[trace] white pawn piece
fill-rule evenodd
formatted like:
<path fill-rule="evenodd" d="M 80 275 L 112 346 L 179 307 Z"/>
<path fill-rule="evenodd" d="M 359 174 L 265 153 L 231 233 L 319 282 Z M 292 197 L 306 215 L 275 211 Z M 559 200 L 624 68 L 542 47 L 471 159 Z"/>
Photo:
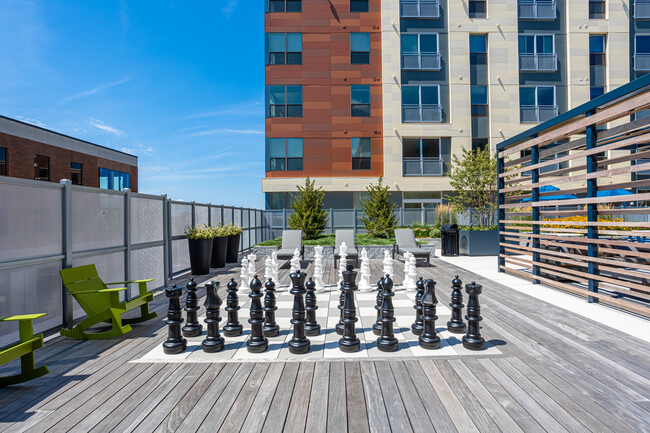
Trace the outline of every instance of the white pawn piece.
<path fill-rule="evenodd" d="M 240 280 L 241 280 L 239 289 L 242 290 L 246 290 L 250 288 L 249 285 L 249 281 L 250 277 L 248 271 L 249 263 L 247 258 L 243 258 L 242 260 L 241 267 Z"/>
<path fill-rule="evenodd" d="M 369 264 L 369 260 L 370 260 L 367 256 L 367 251 L 364 258 L 362 251 L 362 257 L 361 261 L 360 274 L 359 290 L 363 292 L 371 292 L 374 287 L 370 283 L 370 276 L 371 276 Z"/>
<path fill-rule="evenodd" d="M 268 280 L 269 278 L 274 279 L 273 270 L 273 266 L 271 257 L 267 257 L 265 260 L 265 269 L 264 276 L 265 280 Z"/>
<path fill-rule="evenodd" d="M 296 273 L 300 271 L 300 252 L 298 248 L 297 247 L 294 251 L 294 256 L 291 258 L 290 263 L 291 269 L 290 273 Z"/>
<path fill-rule="evenodd" d="M 272 267 L 273 281 L 277 284 L 279 284 L 278 280 L 279 268 L 279 262 L 277 256 L 277 250 L 272 252 L 271 257 L 272 263 Z"/>
<path fill-rule="evenodd" d="M 409 279 L 412 284 L 411 285 L 411 286 L 407 289 L 411 291 L 415 291 L 417 287 L 416 285 L 417 281 L 417 280 L 416 257 L 412 254 L 410 254 L 409 259 L 410 266 L 409 267 Z"/>
<path fill-rule="evenodd" d="M 342 242 L 339 249 L 339 287 L 343 280 L 343 272 L 346 271 L 347 257 L 347 251 L 348 247 L 345 242 Z"/>
<path fill-rule="evenodd" d="M 249 254 L 247 257 L 249 262 L 248 267 L 248 275 L 249 277 L 248 282 L 250 286 L 250 282 L 256 273 L 256 267 L 255 263 L 257 256 L 254 254 Z"/>
<path fill-rule="evenodd" d="M 316 285 L 316 292 L 320 293 L 324 292 L 325 287 L 323 281 L 322 282 L 323 274 L 322 262 L 323 258 L 323 247 L 319 245 L 314 247 L 315 254 L 314 263 L 314 281 Z"/>
<path fill-rule="evenodd" d="M 391 276 L 394 276 L 393 265 L 393 260 L 391 254 L 389 250 L 384 250 L 384 258 L 383 263 L 384 267 L 383 269 L 383 273 L 384 277 L 387 274 Z"/>

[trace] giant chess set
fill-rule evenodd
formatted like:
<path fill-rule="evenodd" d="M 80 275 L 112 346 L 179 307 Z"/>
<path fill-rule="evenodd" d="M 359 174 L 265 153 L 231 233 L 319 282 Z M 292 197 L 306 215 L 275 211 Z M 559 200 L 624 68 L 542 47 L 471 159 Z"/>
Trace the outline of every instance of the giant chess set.
<path fill-rule="evenodd" d="M 308 279 L 301 269 L 298 249 L 291 260 L 290 287 L 277 287 L 279 263 L 275 254 L 265 260 L 265 283 L 255 273 L 255 256 L 251 254 L 242 260 L 239 285 L 234 278 L 227 284 L 226 306 L 217 293 L 219 282 L 206 282 L 205 317 L 198 317 L 197 285 L 192 279 L 186 286 L 185 309 L 181 305 L 182 287 L 174 286 L 165 290 L 169 303 L 167 319 L 167 340 L 135 362 L 218 362 L 254 360 L 277 360 L 355 358 L 416 357 L 473 355 L 497 355 L 501 352 L 481 336 L 479 296 L 483 287 L 473 282 L 465 285 L 467 308 L 464 317 L 463 284 L 457 277 L 450 282 L 451 300 L 449 307 L 439 305 L 436 295 L 436 281 L 417 278 L 415 257 L 406 252 L 404 279 L 400 285 L 393 282 L 393 259 L 387 250 L 383 262 L 383 278 L 373 284 L 370 280 L 369 260 L 365 249 L 361 251 L 359 273 L 346 261 L 346 248 L 343 244 L 340 250 L 339 283 L 329 286 L 323 284 L 322 247 L 315 247 L 314 275 Z"/>

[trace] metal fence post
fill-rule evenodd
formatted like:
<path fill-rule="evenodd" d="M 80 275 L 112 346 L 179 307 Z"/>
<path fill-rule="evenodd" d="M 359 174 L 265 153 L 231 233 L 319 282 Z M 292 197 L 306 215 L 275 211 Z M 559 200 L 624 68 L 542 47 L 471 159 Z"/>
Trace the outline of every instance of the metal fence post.
<path fill-rule="evenodd" d="M 191 223 L 192 227 L 195 227 L 196 225 L 196 209 L 195 202 L 193 201 L 191 201 Z"/>
<path fill-rule="evenodd" d="M 599 275 L 599 270 L 598 264 L 592 260 L 598 257 L 598 244 L 594 243 L 588 243 L 588 255 L 590 259 L 588 263 L 588 273 L 591 275 Z M 590 150 L 597 147 L 597 132 L 596 125 L 593 124 L 586 127 L 586 149 Z M 598 223 L 598 203 L 587 204 L 587 219 L 589 223 Z M 593 198 L 597 197 L 597 178 L 595 177 L 587 180 L 587 198 Z M 597 172 L 597 154 L 593 154 L 586 157 L 587 161 L 587 174 L 589 174 Z M 598 229 L 597 225 L 591 225 L 587 227 L 587 238 L 592 241 L 598 239 Z M 598 280 L 589 277 L 588 282 L 588 288 L 589 292 L 598 293 L 599 287 Z M 588 303 L 595 303 L 600 300 L 596 297 L 588 296 Z M 595 112 L 586 112 L 585 117 L 591 116 Z"/>
<path fill-rule="evenodd" d="M 532 188 L 532 199 L 533 205 L 532 209 L 533 231 L 533 236 L 532 245 L 534 249 L 533 254 L 533 267 L 532 272 L 534 277 L 540 276 L 540 268 L 538 264 L 540 261 L 541 256 L 539 252 L 534 250 L 539 250 L 541 244 L 539 236 L 541 232 L 539 223 L 540 219 L 540 210 L 539 206 L 535 206 L 540 200 L 539 191 L 539 187 L 537 186 Z M 531 165 L 535 165 L 539 163 L 539 147 L 536 145 L 531 148 Z M 539 168 L 532 169 L 532 178 L 531 182 L 535 184 L 539 183 Z M 533 278 L 532 283 L 535 284 L 539 284 L 540 280 Z M 534 135 L 531 138 L 535 139 L 536 135 Z"/>
<path fill-rule="evenodd" d="M 402 226 L 404 225 L 404 208 L 403 206 L 401 207 L 400 208 L 399 225 Z"/>
<path fill-rule="evenodd" d="M 356 208 L 354 208 L 352 209 L 353 217 L 353 225 L 354 233 L 356 236 L 357 232 L 357 212 Z"/>
<path fill-rule="evenodd" d="M 211 203 L 208 203 L 208 224 L 211 228 L 212 224 L 212 212 Z"/>
<path fill-rule="evenodd" d="M 124 195 L 124 243 L 125 247 L 124 256 L 124 275 L 125 281 L 132 281 L 131 268 L 131 195 L 131 191 L 128 187 L 123 189 Z M 125 292 L 125 300 L 131 300 L 131 288 L 127 286 L 127 290 Z"/>
<path fill-rule="evenodd" d="M 329 216 L 330 228 L 331 234 L 333 234 L 335 233 L 334 228 L 334 219 L 333 208 L 330 208 L 329 211 Z"/>
<path fill-rule="evenodd" d="M 164 282 L 164 286 L 167 288 L 171 274 L 172 259 L 171 254 L 171 247 L 169 243 L 170 224 L 170 220 L 168 212 L 169 210 L 169 206 L 168 199 L 166 194 L 161 194 L 162 202 L 163 234 L 163 242 Z"/>
<path fill-rule="evenodd" d="M 62 192 L 62 251 L 64 256 L 62 264 L 63 269 L 72 268 L 72 199 L 71 180 L 64 179 L 59 182 L 63 185 Z M 71 329 L 73 325 L 73 305 L 71 297 L 67 295 L 67 291 L 64 285 L 61 285 L 62 293 L 62 315 L 64 328 Z"/>
<path fill-rule="evenodd" d="M 425 224 L 425 208 L 423 207 L 421 207 L 420 212 L 421 216 L 420 214 L 421 220 L 421 224 Z"/>
<path fill-rule="evenodd" d="M 498 193 L 497 198 L 497 221 L 499 245 L 498 272 L 506 272 L 501 268 L 506 266 L 505 257 L 506 252 L 505 249 L 505 239 L 504 235 L 505 229 L 505 224 L 501 222 L 505 220 L 505 209 L 501 207 L 505 204 L 505 195 L 502 191 L 505 187 L 505 178 L 498 176 L 505 172 L 505 163 L 503 157 L 498 157 L 497 162 L 497 170 L 498 174 L 497 181 L 497 189 Z M 453 223 L 452 221 L 451 210 L 449 213 L 449 224 Z"/>

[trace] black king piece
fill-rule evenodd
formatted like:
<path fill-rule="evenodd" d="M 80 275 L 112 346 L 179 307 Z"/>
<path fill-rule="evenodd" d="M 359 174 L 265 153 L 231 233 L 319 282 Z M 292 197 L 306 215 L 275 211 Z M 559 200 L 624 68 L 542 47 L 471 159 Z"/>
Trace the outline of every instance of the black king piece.
<path fill-rule="evenodd" d="M 185 308 L 187 320 L 185 324 L 182 328 L 183 337 L 193 337 L 201 335 L 202 331 L 202 324 L 199 323 L 198 318 L 198 309 L 199 311 L 197 292 L 197 283 L 191 278 L 190 282 L 187 283 L 186 308 Z"/>
<path fill-rule="evenodd" d="M 382 282 L 383 290 L 382 295 L 381 322 L 382 326 L 381 334 L 377 341 L 377 346 L 379 350 L 386 352 L 391 352 L 398 349 L 398 342 L 394 335 L 394 323 L 396 319 L 394 317 L 394 309 L 392 301 L 394 294 L 392 291 L 393 286 L 393 282 L 388 273 Z"/>
<path fill-rule="evenodd" d="M 465 323 L 462 317 L 462 311 L 464 307 L 462 291 L 462 281 L 460 280 L 458 275 L 456 275 L 452 282 L 451 302 L 449 305 L 452 311 L 451 318 L 447 323 L 447 328 L 449 332 L 456 333 L 464 333 L 466 329 Z"/>
<path fill-rule="evenodd" d="M 317 303 L 317 299 L 315 291 L 316 285 L 311 276 L 305 285 L 307 292 L 305 296 L 306 314 L 305 332 L 307 336 L 319 336 L 321 328 L 316 319 L 316 311 L 318 308 Z"/>
<path fill-rule="evenodd" d="M 263 336 L 262 328 L 264 321 L 263 308 L 262 310 L 261 298 L 264 296 L 261 292 L 262 283 L 261 283 L 256 274 L 250 282 L 250 287 L 251 291 L 248 296 L 251 298 L 250 315 L 249 322 L 251 326 L 251 333 L 250 337 L 247 341 L 247 350 L 252 353 L 260 353 L 266 351 L 268 347 L 268 339 Z"/>
<path fill-rule="evenodd" d="M 212 353 L 221 351 L 224 347 L 224 339 L 219 332 L 219 322 L 221 321 L 220 312 L 222 301 L 217 293 L 219 285 L 219 281 L 216 282 L 210 282 L 205 284 L 206 290 L 206 299 L 204 304 L 206 311 L 206 317 L 205 321 L 207 329 L 207 336 L 202 343 L 203 352 Z"/>
<path fill-rule="evenodd" d="M 291 339 L 288 344 L 290 352 L 294 354 L 302 354 L 307 353 L 310 349 L 310 342 L 305 335 L 305 308 L 303 296 L 306 292 L 305 285 L 306 274 L 299 271 L 290 274 L 290 278 L 292 282 L 292 287 L 290 292 L 294 297 L 291 322 L 293 326 L 293 334 Z"/>
<path fill-rule="evenodd" d="M 422 318 L 424 325 L 423 331 L 419 338 L 419 345 L 425 349 L 439 349 L 441 341 L 439 336 L 437 336 L 436 331 L 435 322 L 438 318 L 436 314 L 436 306 L 438 302 L 435 292 L 435 281 L 431 279 L 426 281 L 426 290 L 422 298 L 422 303 L 423 311 Z"/>
<path fill-rule="evenodd" d="M 463 346 L 470 350 L 481 350 L 485 347 L 485 342 L 480 333 L 480 321 L 483 319 L 480 315 L 480 308 L 478 296 L 482 291 L 482 286 L 474 282 L 466 284 L 465 288 L 469 296 L 467 307 L 467 313 L 466 318 L 468 322 L 466 335 L 462 337 Z"/>
<path fill-rule="evenodd" d="M 339 347 L 342 352 L 357 352 L 360 348 L 360 340 L 356 337 L 355 324 L 357 322 L 354 292 L 358 289 L 355 282 L 357 274 L 352 264 L 346 264 L 346 271 L 342 271 L 343 277 L 343 284 L 342 289 L 345 297 L 343 309 L 343 318 L 342 320 L 344 329 L 342 338 L 339 341 Z"/>
<path fill-rule="evenodd" d="M 422 276 L 416 283 L 417 294 L 416 295 L 414 308 L 416 312 L 415 315 L 415 320 L 411 327 L 413 334 L 417 335 L 421 335 L 423 331 L 423 321 L 421 317 L 423 309 L 421 299 L 425 292 L 425 284 Z"/>
<path fill-rule="evenodd" d="M 223 328 L 223 334 L 227 337 L 235 337 L 241 335 L 243 331 L 243 326 L 239 323 L 238 312 L 240 308 L 238 294 L 238 287 L 233 277 L 231 278 L 227 285 L 227 305 L 225 309 L 228 315 L 226 324 Z"/>
<path fill-rule="evenodd" d="M 278 325 L 275 321 L 275 313 L 277 309 L 275 291 L 275 284 L 270 277 L 265 284 L 264 310 L 265 316 L 265 321 L 262 329 L 264 337 L 274 337 L 278 335 L 280 330 Z"/>
<path fill-rule="evenodd" d="M 187 344 L 186 339 L 181 336 L 181 325 L 183 322 L 181 305 L 180 304 L 180 298 L 182 294 L 182 287 L 178 287 L 174 284 L 173 287 L 165 289 L 165 293 L 169 300 L 167 319 L 168 331 L 168 338 L 163 344 L 163 349 L 165 354 L 177 354 L 185 351 Z"/>

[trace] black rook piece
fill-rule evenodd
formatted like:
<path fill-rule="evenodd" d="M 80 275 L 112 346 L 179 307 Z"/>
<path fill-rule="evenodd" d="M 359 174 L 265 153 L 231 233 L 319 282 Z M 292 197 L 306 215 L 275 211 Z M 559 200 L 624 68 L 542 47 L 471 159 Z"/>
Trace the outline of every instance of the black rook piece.
<path fill-rule="evenodd" d="M 305 308 L 303 296 L 306 292 L 305 285 L 306 274 L 299 271 L 289 275 L 292 282 L 292 287 L 290 292 L 294 297 L 291 322 L 293 326 L 293 335 L 288 344 L 290 352 L 294 354 L 302 354 L 307 353 L 310 349 L 310 342 L 305 335 Z"/>
<path fill-rule="evenodd" d="M 421 335 L 423 331 L 423 322 L 421 317 L 422 313 L 422 306 L 421 299 L 424 294 L 425 290 L 425 286 L 424 282 L 423 277 L 420 277 L 416 284 L 417 291 L 414 308 L 416 311 L 415 318 L 415 322 L 411 326 L 412 333 L 416 335 Z"/>
<path fill-rule="evenodd" d="M 422 303 L 423 311 L 422 318 L 424 325 L 423 331 L 419 338 L 419 345 L 425 349 L 436 349 L 440 347 L 441 340 L 436 334 L 435 322 L 438 318 L 436 314 L 436 306 L 438 302 L 435 293 L 435 281 L 431 279 L 426 281 L 426 290 L 422 298 Z"/>
<path fill-rule="evenodd" d="M 346 269 L 343 273 L 343 284 L 342 288 L 345 298 L 343 309 L 343 320 L 344 330 L 342 338 L 339 341 L 339 348 L 344 352 L 357 352 L 360 348 L 360 340 L 356 337 L 355 324 L 357 322 L 355 302 L 354 297 L 354 292 L 358 289 L 355 282 L 357 274 L 352 264 L 347 264 Z"/>
<path fill-rule="evenodd" d="M 266 351 L 268 347 L 268 339 L 263 336 L 262 328 L 264 321 L 261 299 L 264 296 L 261 292 L 262 283 L 261 283 L 256 274 L 250 282 L 250 287 L 251 291 L 248 296 L 251 298 L 250 315 L 249 322 L 251 325 L 251 333 L 250 337 L 247 341 L 247 350 L 252 353 L 260 353 Z"/>
<path fill-rule="evenodd" d="M 343 280 L 340 285 L 340 290 L 339 303 L 338 308 L 340 312 L 340 319 L 335 328 L 338 335 L 343 335 L 344 331 L 344 326 L 343 317 L 344 313 L 345 293 L 343 289 Z"/>
<path fill-rule="evenodd" d="M 219 322 L 221 321 L 220 312 L 222 301 L 218 295 L 219 282 L 210 282 L 205 284 L 206 290 L 206 299 L 204 304 L 206 311 L 206 317 L 205 321 L 207 329 L 207 337 L 203 340 L 202 345 L 203 351 L 210 353 L 221 351 L 224 347 L 224 339 L 219 332 Z"/>
<path fill-rule="evenodd" d="M 457 274 L 452 282 L 451 302 L 449 305 L 452 311 L 451 319 L 447 323 L 447 330 L 453 333 L 464 333 L 466 329 L 466 325 L 462 318 L 462 311 L 464 306 L 462 292 L 462 283 Z"/>
<path fill-rule="evenodd" d="M 185 308 L 187 319 L 186 323 L 181 330 L 184 337 L 193 337 L 201 335 L 202 331 L 202 325 L 198 322 L 198 309 L 199 311 L 197 292 L 197 283 L 191 278 L 187 285 L 186 308 Z"/>
<path fill-rule="evenodd" d="M 320 334 L 320 326 L 316 320 L 317 300 L 315 292 L 315 283 L 310 276 L 310 278 L 305 285 L 307 292 L 305 296 L 306 312 L 306 317 L 305 332 L 307 336 L 316 336 Z"/>
<path fill-rule="evenodd" d="M 239 323 L 238 312 L 240 308 L 238 294 L 238 287 L 233 277 L 230 281 L 227 285 L 227 305 L 225 309 L 228 315 L 227 322 L 223 329 L 223 334 L 227 337 L 233 337 L 241 335 L 244 327 Z"/>
<path fill-rule="evenodd" d="M 381 321 L 381 311 L 383 299 L 382 300 L 383 287 L 382 285 L 383 279 L 381 277 L 377 284 L 378 290 L 375 307 L 377 315 L 376 316 L 376 322 L 372 326 L 373 333 L 378 336 L 381 335 L 382 326 Z"/>
<path fill-rule="evenodd" d="M 470 350 L 481 350 L 485 347 L 485 342 L 480 333 L 480 322 L 482 318 L 480 315 L 480 308 L 478 296 L 482 291 L 482 286 L 473 282 L 469 284 L 466 284 L 465 288 L 468 295 L 467 313 L 466 318 L 468 322 L 466 335 L 462 337 L 463 346 Z"/>
<path fill-rule="evenodd" d="M 264 310 L 265 316 L 265 321 L 262 329 L 264 337 L 276 337 L 279 333 L 279 327 L 275 321 L 275 313 L 277 309 L 275 291 L 275 284 L 270 277 L 265 284 Z"/>
<path fill-rule="evenodd" d="M 392 291 L 393 283 L 388 273 L 382 282 L 383 291 L 382 296 L 381 320 L 382 328 L 380 337 L 377 340 L 377 346 L 379 350 L 386 352 L 391 352 L 397 350 L 398 346 L 398 342 L 394 335 L 393 323 L 395 322 L 394 313 L 394 309 L 392 301 L 394 294 Z"/>
<path fill-rule="evenodd" d="M 178 287 L 175 285 L 171 288 L 166 288 L 165 291 L 166 295 L 169 299 L 169 304 L 167 317 L 168 331 L 168 338 L 163 344 L 164 353 L 169 354 L 176 354 L 185 351 L 187 344 L 186 339 L 181 336 L 181 324 L 183 323 L 182 310 L 180 304 L 180 298 L 182 294 L 182 287 Z"/>

